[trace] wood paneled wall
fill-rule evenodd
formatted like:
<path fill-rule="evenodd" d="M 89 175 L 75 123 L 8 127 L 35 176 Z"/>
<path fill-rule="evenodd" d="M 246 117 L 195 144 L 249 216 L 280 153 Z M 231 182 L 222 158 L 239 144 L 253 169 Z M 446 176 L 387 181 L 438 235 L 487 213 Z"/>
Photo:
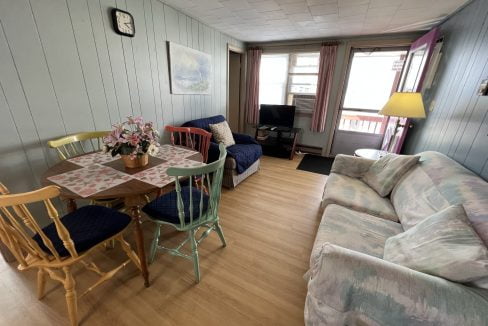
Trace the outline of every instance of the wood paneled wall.
<path fill-rule="evenodd" d="M 413 153 L 429 150 L 439 151 L 449 156 L 484 178 L 488 181 L 488 96 L 478 96 L 477 91 L 482 79 L 488 79 L 488 0 L 475 0 L 443 24 L 441 29 L 444 40 L 443 56 L 436 77 L 436 83 L 432 89 L 425 92 L 424 97 L 427 112 L 431 109 L 426 120 L 418 122 L 408 135 L 405 149 L 407 153 Z"/>
<path fill-rule="evenodd" d="M 39 178 L 46 169 L 57 161 L 55 154 L 45 144 L 50 139 L 81 131 L 109 129 L 111 125 L 124 119 L 129 115 L 141 115 L 147 120 L 155 122 L 160 130 L 167 124 L 179 124 L 187 120 L 218 114 L 226 114 L 227 43 L 242 47 L 242 43 L 183 14 L 157 0 L 1 0 L 0 6 L 0 180 L 15 191 L 24 191 L 39 186 Z M 211 95 L 171 95 L 169 89 L 167 41 L 179 43 L 212 55 L 214 74 Z M 113 32 L 109 10 L 114 7 L 129 11 L 135 18 L 136 34 L 134 38 L 123 37 Z"/>

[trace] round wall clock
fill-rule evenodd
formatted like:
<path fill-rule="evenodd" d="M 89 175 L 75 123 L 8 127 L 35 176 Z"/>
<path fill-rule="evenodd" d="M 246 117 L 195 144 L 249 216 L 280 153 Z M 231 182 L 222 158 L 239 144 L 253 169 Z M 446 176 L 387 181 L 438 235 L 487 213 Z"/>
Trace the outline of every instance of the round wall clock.
<path fill-rule="evenodd" d="M 115 8 L 112 11 L 112 17 L 114 28 L 116 32 L 121 35 L 132 37 L 135 35 L 135 29 L 133 16 L 128 12 Z"/>

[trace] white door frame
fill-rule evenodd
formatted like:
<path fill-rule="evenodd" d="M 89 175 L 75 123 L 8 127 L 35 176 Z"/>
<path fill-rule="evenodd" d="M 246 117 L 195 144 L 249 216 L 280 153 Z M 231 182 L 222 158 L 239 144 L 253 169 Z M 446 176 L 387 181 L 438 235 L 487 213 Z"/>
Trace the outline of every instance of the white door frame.
<path fill-rule="evenodd" d="M 346 47 L 344 57 L 346 58 L 345 62 L 341 68 L 341 78 L 338 91 L 338 95 L 334 107 L 332 122 L 332 127 L 329 135 L 325 152 L 322 155 L 327 156 L 331 155 L 332 144 L 338 122 L 338 118 L 342 104 L 345 85 L 349 69 L 349 59 L 353 48 L 363 48 L 386 47 L 404 46 L 409 47 L 413 41 L 415 37 L 404 39 L 378 40 L 374 41 L 370 40 L 359 40 L 344 43 Z"/>

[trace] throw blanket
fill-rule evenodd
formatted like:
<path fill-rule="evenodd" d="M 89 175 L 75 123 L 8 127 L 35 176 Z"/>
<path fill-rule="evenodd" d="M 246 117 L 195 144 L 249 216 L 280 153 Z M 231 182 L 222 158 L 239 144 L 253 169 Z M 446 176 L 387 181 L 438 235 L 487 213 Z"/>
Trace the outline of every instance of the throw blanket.
<path fill-rule="evenodd" d="M 235 159 L 236 163 L 236 169 L 238 174 L 240 174 L 247 170 L 248 168 L 262 156 L 262 149 L 260 145 L 256 144 L 236 144 L 231 146 L 227 147 L 227 151 L 229 156 Z"/>

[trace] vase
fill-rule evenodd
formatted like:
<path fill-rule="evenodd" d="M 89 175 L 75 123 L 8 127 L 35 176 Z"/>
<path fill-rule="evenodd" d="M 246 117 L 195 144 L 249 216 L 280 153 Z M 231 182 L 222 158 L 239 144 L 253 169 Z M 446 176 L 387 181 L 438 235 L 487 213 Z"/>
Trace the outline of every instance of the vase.
<path fill-rule="evenodd" d="M 123 161 L 126 168 L 140 168 L 145 166 L 148 165 L 149 161 L 149 156 L 146 152 L 146 154 L 138 155 L 133 159 L 132 160 L 130 155 L 121 155 Z"/>

